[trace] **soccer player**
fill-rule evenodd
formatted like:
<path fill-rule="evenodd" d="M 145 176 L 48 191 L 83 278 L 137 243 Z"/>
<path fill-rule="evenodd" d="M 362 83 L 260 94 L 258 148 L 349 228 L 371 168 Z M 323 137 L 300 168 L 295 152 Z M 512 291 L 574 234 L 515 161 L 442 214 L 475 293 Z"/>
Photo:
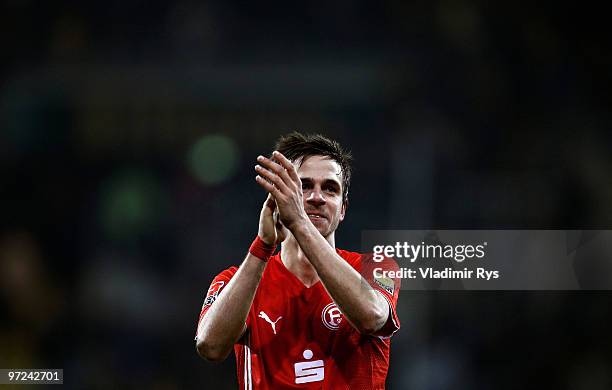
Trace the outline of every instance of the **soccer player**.
<path fill-rule="evenodd" d="M 256 167 L 256 182 L 269 193 L 260 213 L 258 233 L 241 265 L 228 268 L 215 277 L 206 295 L 198 323 L 196 343 L 198 353 L 207 360 L 222 361 L 234 349 L 237 362 L 239 389 L 384 389 L 389 363 L 390 338 L 400 327 L 396 311 L 400 280 L 362 276 L 365 261 L 360 254 L 335 248 L 335 232 L 346 213 L 351 172 L 350 156 L 338 143 L 320 135 L 305 135 L 293 133 L 280 139 L 271 159 L 259 155 Z M 393 267 L 394 263 L 389 259 L 376 267 Z M 280 242 L 281 248 L 278 254 L 272 255 Z"/>

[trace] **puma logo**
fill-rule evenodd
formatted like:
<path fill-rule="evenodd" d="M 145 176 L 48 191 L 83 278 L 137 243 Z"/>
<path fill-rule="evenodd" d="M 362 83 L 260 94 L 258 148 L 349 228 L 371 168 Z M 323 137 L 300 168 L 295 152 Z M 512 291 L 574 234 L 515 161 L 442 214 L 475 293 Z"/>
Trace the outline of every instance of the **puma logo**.
<path fill-rule="evenodd" d="M 260 311 L 258 317 L 263 319 L 271 325 L 273 332 L 276 336 L 276 331 L 275 327 L 277 322 L 281 319 L 282 319 L 282 316 L 279 317 L 273 322 L 264 311 Z"/>

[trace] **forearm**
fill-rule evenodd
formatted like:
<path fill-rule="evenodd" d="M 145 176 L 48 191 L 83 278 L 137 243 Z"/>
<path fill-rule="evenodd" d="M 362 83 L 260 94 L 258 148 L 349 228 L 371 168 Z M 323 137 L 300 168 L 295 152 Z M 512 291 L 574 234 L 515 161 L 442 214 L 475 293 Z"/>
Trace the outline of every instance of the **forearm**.
<path fill-rule="evenodd" d="M 309 221 L 305 221 L 292 229 L 292 233 L 298 242 L 300 247 L 315 269 L 325 288 L 348 320 L 356 329 L 363 333 L 374 333 L 384 325 L 389 315 L 389 307 L 387 301 L 377 291 L 370 287 L 360 274 L 337 254 L 333 248 Z"/>
<path fill-rule="evenodd" d="M 225 359 L 231 351 L 234 345 L 246 330 L 246 320 L 265 267 L 266 263 L 249 253 L 234 276 L 204 316 L 198 326 L 197 339 L 197 348 L 200 355 L 206 359 L 216 361 Z"/>

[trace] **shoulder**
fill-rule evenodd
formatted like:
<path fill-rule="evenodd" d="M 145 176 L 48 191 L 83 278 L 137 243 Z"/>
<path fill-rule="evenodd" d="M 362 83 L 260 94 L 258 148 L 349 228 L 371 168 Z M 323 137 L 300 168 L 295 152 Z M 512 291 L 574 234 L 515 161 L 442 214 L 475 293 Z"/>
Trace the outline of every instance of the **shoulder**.
<path fill-rule="evenodd" d="M 215 280 L 218 279 L 230 279 L 234 276 L 238 269 L 238 267 L 236 266 L 231 266 L 222 271 L 216 275 Z"/>
<path fill-rule="evenodd" d="M 336 252 L 352 266 L 358 270 L 371 270 L 376 267 L 380 267 L 386 269 L 399 269 L 396 260 L 390 257 L 385 257 L 381 260 L 375 259 L 373 253 L 362 253 L 349 251 L 336 248 Z"/>
<path fill-rule="evenodd" d="M 361 253 L 349 251 L 341 249 L 336 248 L 336 252 L 345 260 L 350 264 L 352 265 L 356 265 L 360 263 L 363 255 Z"/>

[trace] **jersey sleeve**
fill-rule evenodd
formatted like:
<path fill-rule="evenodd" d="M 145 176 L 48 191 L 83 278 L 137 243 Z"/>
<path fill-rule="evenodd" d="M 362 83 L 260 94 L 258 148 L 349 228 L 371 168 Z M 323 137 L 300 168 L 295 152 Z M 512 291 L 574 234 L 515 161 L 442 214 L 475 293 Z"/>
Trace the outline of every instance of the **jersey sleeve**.
<path fill-rule="evenodd" d="M 196 338 L 197 336 L 197 330 L 203 318 L 206 313 L 214 303 L 217 298 L 221 293 L 238 270 L 238 268 L 234 266 L 225 270 L 220 273 L 214 278 L 207 291 L 200 313 L 198 321 L 196 328 Z"/>
<path fill-rule="evenodd" d="M 374 261 L 371 254 L 362 254 L 361 265 L 362 275 L 367 281 L 370 287 L 382 295 L 389 305 L 389 316 L 386 323 L 373 335 L 383 338 L 390 338 L 400 327 L 400 323 L 396 309 L 399 292 L 401 285 L 401 278 L 396 277 L 399 268 L 396 262 L 393 258 L 386 257 L 380 262 Z"/>

